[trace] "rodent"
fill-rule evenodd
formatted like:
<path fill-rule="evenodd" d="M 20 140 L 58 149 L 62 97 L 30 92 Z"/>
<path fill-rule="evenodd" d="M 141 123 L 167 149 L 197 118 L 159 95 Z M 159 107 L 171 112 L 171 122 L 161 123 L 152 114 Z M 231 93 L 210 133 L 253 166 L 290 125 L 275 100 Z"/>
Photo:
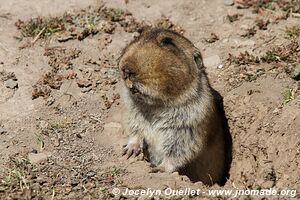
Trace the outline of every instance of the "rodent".
<path fill-rule="evenodd" d="M 225 132 L 221 114 L 214 98 L 214 91 L 210 85 L 207 77 L 200 52 L 188 39 L 173 31 L 155 28 L 147 28 L 132 42 L 124 49 L 119 59 L 119 68 L 124 84 L 124 98 L 127 115 L 126 129 L 129 135 L 129 142 L 123 146 L 123 154 L 128 156 L 137 155 L 143 152 L 152 164 L 162 171 L 171 172 L 177 171 L 188 176 L 193 181 L 201 181 L 206 185 L 222 184 L 226 175 L 227 166 Z"/>

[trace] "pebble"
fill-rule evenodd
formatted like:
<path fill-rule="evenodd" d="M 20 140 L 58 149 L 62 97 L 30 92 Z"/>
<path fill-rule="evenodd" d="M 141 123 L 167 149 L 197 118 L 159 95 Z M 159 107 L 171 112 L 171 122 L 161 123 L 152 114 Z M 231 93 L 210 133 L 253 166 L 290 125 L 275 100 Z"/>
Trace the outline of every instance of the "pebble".
<path fill-rule="evenodd" d="M 39 125 L 41 129 L 45 129 L 49 127 L 49 123 L 47 121 L 43 120 L 41 120 Z"/>
<path fill-rule="evenodd" d="M 47 159 L 49 156 L 49 154 L 45 153 L 29 153 L 28 156 L 29 161 L 33 164 L 39 163 L 43 161 L 47 160 Z"/>
<path fill-rule="evenodd" d="M 6 83 L 4 83 L 7 88 L 13 89 L 18 88 L 18 84 L 17 81 L 15 81 L 11 79 L 8 80 L 4 82 Z"/>
<path fill-rule="evenodd" d="M 228 6 L 232 6 L 234 4 L 234 0 L 223 0 L 224 5 Z"/>
<path fill-rule="evenodd" d="M 81 91 L 81 92 L 86 93 L 91 91 L 92 89 L 92 87 L 84 87 L 86 88 L 82 88 Z"/>
<path fill-rule="evenodd" d="M 0 134 L 3 134 L 7 132 L 5 129 L 0 127 Z"/>
<path fill-rule="evenodd" d="M 203 60 L 205 67 L 216 67 L 220 65 L 221 61 L 220 57 L 218 55 L 214 55 L 207 58 L 204 58 Z"/>
<path fill-rule="evenodd" d="M 244 24 L 239 27 L 243 30 L 248 30 L 249 28 L 249 26 L 245 24 Z"/>
<path fill-rule="evenodd" d="M 222 43 L 226 43 L 230 40 L 228 38 L 224 38 L 222 41 Z"/>
<path fill-rule="evenodd" d="M 112 134 L 123 133 L 123 129 L 121 124 L 116 122 L 110 122 L 104 125 L 104 129 L 103 132 L 110 134 Z"/>
<path fill-rule="evenodd" d="M 55 101 L 55 98 L 53 96 L 49 96 L 46 101 L 46 105 L 48 106 L 52 105 Z"/>
<path fill-rule="evenodd" d="M 39 152 L 35 149 L 33 149 L 32 148 L 31 153 L 36 154 Z"/>
<path fill-rule="evenodd" d="M 274 114 L 278 114 L 280 110 L 281 109 L 275 108 L 273 111 Z"/>
<path fill-rule="evenodd" d="M 221 63 L 218 67 L 218 69 L 222 69 L 224 67 Z"/>
<path fill-rule="evenodd" d="M 92 83 L 90 81 L 86 80 L 85 80 L 79 79 L 81 80 L 77 80 L 77 82 L 78 86 L 82 88 L 83 87 L 88 87 L 92 85 Z"/>

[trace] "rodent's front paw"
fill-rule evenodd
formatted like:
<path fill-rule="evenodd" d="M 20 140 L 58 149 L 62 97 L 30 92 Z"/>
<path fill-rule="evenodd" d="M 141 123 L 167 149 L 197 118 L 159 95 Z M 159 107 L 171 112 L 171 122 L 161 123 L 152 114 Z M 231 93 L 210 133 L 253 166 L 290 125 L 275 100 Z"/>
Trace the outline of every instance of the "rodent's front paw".
<path fill-rule="evenodd" d="M 143 148 L 141 144 L 139 144 L 141 143 L 137 141 L 135 142 L 129 141 L 128 144 L 127 144 L 123 146 L 123 150 L 122 154 L 123 156 L 126 155 L 128 160 L 132 155 L 135 157 L 136 157 L 141 153 Z"/>

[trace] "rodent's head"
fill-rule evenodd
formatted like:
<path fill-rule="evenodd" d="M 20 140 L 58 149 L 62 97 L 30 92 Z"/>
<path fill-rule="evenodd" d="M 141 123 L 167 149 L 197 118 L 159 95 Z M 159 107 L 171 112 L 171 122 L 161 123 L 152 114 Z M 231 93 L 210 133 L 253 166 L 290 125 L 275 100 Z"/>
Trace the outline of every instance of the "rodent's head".
<path fill-rule="evenodd" d="M 186 38 L 172 31 L 161 29 L 145 29 L 138 38 L 127 46 L 124 50 L 119 61 L 119 69 L 126 86 L 128 88 L 133 99 L 141 101 L 150 104 L 156 104 L 160 103 L 165 104 L 171 104 L 184 102 L 191 92 L 195 92 L 197 82 L 202 66 L 202 58 L 197 48 Z"/>

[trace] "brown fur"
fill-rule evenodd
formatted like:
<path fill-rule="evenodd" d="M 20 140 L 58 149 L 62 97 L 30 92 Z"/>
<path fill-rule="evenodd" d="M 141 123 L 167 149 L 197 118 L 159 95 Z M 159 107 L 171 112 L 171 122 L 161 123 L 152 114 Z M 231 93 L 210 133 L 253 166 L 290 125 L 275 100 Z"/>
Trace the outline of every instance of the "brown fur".
<path fill-rule="evenodd" d="M 213 90 L 210 86 L 202 63 L 202 59 L 198 49 L 187 39 L 174 32 L 162 29 L 147 29 L 138 38 L 125 48 L 119 62 L 119 67 L 126 87 L 125 94 L 125 103 L 128 109 L 128 120 L 127 127 L 130 137 L 128 144 L 124 146 L 124 152 L 129 158 L 132 154 L 137 155 L 142 151 L 157 168 L 169 172 L 178 171 L 189 176 L 192 181 L 202 180 L 205 184 L 221 183 L 224 179 L 227 170 L 226 159 L 225 129 L 222 120 L 222 115 L 219 111 L 215 101 Z"/>

